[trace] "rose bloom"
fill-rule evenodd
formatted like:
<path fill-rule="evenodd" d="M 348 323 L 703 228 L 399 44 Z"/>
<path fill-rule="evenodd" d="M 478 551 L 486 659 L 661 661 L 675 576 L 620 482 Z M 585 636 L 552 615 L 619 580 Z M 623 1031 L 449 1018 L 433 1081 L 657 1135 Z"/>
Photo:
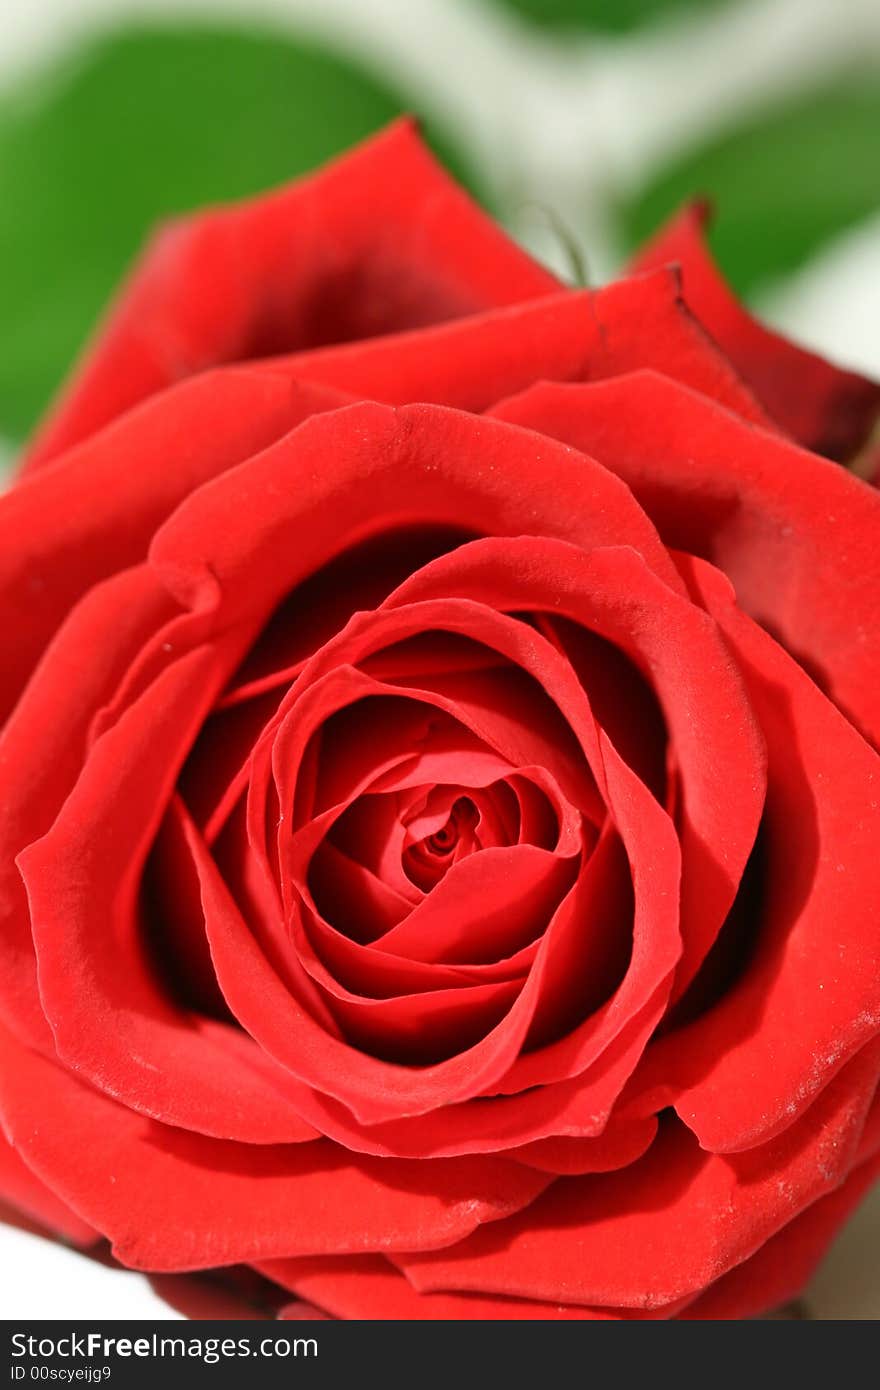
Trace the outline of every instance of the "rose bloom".
<path fill-rule="evenodd" d="M 282 1315 L 385 1319 L 741 1319 L 793 1296 L 880 1168 L 880 640 L 880 496 L 845 466 L 869 455 L 880 390 L 769 333 L 739 308 L 702 246 L 703 208 L 686 209 L 618 284 L 567 289 L 510 242 L 434 162 L 406 122 L 311 178 L 253 202 L 173 222 L 153 239 L 0 505 L 4 656 L 2 677 L 0 1195 L 25 1218 L 85 1247 L 107 1240 L 117 1261 L 158 1275 L 226 1268 Z"/>

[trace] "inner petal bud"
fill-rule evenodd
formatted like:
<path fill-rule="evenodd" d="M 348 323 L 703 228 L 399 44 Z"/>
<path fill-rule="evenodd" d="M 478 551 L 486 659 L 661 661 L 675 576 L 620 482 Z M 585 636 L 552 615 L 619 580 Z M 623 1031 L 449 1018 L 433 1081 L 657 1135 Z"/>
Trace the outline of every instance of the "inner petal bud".
<path fill-rule="evenodd" d="M 419 809 L 405 818 L 406 831 L 403 853 L 403 866 L 409 880 L 424 891 L 429 891 L 443 876 L 451 865 L 467 855 L 483 847 L 480 835 L 481 811 L 472 796 L 465 794 L 455 796 L 450 788 L 434 788 Z"/>

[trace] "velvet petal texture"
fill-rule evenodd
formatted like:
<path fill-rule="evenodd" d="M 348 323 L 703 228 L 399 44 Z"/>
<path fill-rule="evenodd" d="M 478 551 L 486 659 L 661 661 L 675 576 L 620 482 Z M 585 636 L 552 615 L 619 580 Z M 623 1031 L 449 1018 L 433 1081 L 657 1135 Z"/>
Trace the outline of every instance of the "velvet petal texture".
<path fill-rule="evenodd" d="M 551 293 L 559 283 L 515 246 L 448 176 L 419 139 L 413 122 L 402 120 L 312 176 L 261 198 L 184 217 L 165 225 L 154 235 L 71 381 L 40 430 L 24 462 L 29 471 L 45 463 L 138 402 L 185 377 L 227 363 L 418 327 Z"/>
<path fill-rule="evenodd" d="M 171 667 L 96 744 L 65 810 L 48 835 L 25 851 L 19 860 L 28 894 L 40 972 L 41 998 L 61 1056 L 112 1094 L 164 1120 L 231 1138 L 277 1141 L 308 1139 L 315 1133 L 285 1103 L 283 1074 L 273 1076 L 260 1054 L 251 1055 L 237 1032 L 176 1009 L 163 995 L 145 960 L 137 929 L 137 879 L 144 857 L 144 840 L 156 831 L 157 816 L 175 772 L 173 740 L 185 740 L 204 713 L 204 685 L 210 690 L 213 669 L 223 662 L 223 647 L 197 649 Z M 148 755 L 157 739 L 165 744 L 167 764 Z"/>
<path fill-rule="evenodd" d="M 0 808 L 0 963 L 0 1008 L 10 1027 L 37 1045 L 51 1045 L 49 1029 L 38 994 L 32 933 L 25 891 L 15 864 L 16 854 L 47 831 L 81 769 L 94 713 L 109 698 L 145 636 L 174 612 L 172 606 L 145 566 L 123 571 L 91 589 L 45 652 L 22 701 L 0 735 L 5 788 Z M 32 756 L 36 741 L 43 750 L 38 761 Z M 91 660 L 83 662 L 83 650 L 91 652 Z"/>
<path fill-rule="evenodd" d="M 680 268 L 685 300 L 771 415 L 795 440 L 818 453 L 843 462 L 853 459 L 867 440 L 880 415 L 880 385 L 853 372 L 842 370 L 765 327 L 747 312 L 724 281 L 709 252 L 704 231 L 712 208 L 705 202 L 697 202 L 683 208 L 634 259 L 633 270 L 644 271 L 671 264 Z"/>
<path fill-rule="evenodd" d="M 496 407 L 495 415 L 569 443 L 600 461 L 628 485 L 668 545 L 708 559 L 730 576 L 743 609 L 769 629 L 870 738 L 880 743 L 880 646 L 869 638 L 876 621 L 876 597 L 880 570 L 876 540 L 880 517 L 880 497 L 868 485 L 814 455 L 746 425 L 714 403 L 657 373 L 639 373 L 618 380 L 578 386 L 540 384 Z"/>
<path fill-rule="evenodd" d="M 675 271 L 660 269 L 594 290 L 567 291 L 414 333 L 406 333 L 272 359 L 273 368 L 289 371 L 298 379 L 391 404 L 428 401 L 478 412 L 538 381 L 581 381 L 610 378 L 643 368 L 658 369 L 753 421 L 775 428 L 761 405 L 686 306 Z"/>
<path fill-rule="evenodd" d="M 706 1153 L 680 1124 L 669 1124 L 644 1158 L 620 1174 L 559 1181 L 522 1216 L 513 1217 L 494 1231 L 488 1226 L 446 1251 L 394 1258 L 418 1289 L 469 1291 L 622 1307 L 653 1308 L 696 1293 L 756 1251 L 800 1211 L 843 1179 L 856 1156 L 868 1111 L 876 1091 L 879 1054 L 877 1045 L 856 1060 L 815 1102 L 816 1112 L 771 1143 L 732 1158 Z"/>
<path fill-rule="evenodd" d="M 691 1025 L 660 1040 L 643 1078 L 664 1076 L 662 1087 L 705 1147 L 722 1153 L 743 1150 L 786 1131 L 844 1065 L 880 1032 L 880 930 L 875 907 L 880 891 L 880 872 L 875 851 L 880 816 L 875 789 L 880 779 L 880 759 L 777 644 L 735 607 L 726 581 L 705 563 L 691 561 L 694 582 L 733 647 L 768 743 L 768 798 L 764 829 L 766 854 L 765 891 L 758 909 L 757 947 L 744 975 L 716 1006 Z"/>
<path fill-rule="evenodd" d="M 722 1278 L 680 1315 L 687 1320 L 740 1320 L 760 1315 L 768 1309 L 783 1307 L 802 1292 L 836 1236 L 880 1174 L 880 1155 L 860 1163 L 841 1187 L 822 1197 L 773 1237 L 749 1260 Z"/>
<path fill-rule="evenodd" d="M 362 1256 L 355 1259 L 265 1262 L 261 1267 L 267 1275 L 299 1295 L 311 1299 L 334 1316 L 347 1319 L 440 1320 L 603 1320 L 602 1311 L 581 1307 L 467 1293 L 421 1293 L 385 1258 L 374 1256 Z"/>
<path fill-rule="evenodd" d="M 277 443 L 190 494 L 155 532 L 149 558 L 161 581 L 182 606 L 214 612 L 216 622 L 227 624 L 250 615 L 265 619 L 290 589 L 346 548 L 370 537 L 423 523 L 459 529 L 459 533 L 511 535 L 537 533 L 590 547 L 599 544 L 632 544 L 671 587 L 682 588 L 674 567 L 652 524 L 626 487 L 603 467 L 575 450 L 496 420 L 475 418 L 461 411 L 422 403 L 398 408 L 364 403 L 314 416 Z M 288 539 L 295 527 L 303 543 L 292 551 Z M 536 495 L 533 471 L 540 466 L 543 485 Z"/>
<path fill-rule="evenodd" d="M 470 1292 L 419 1291 L 388 1259 L 371 1255 L 344 1259 L 268 1261 L 260 1265 L 264 1273 L 278 1284 L 314 1302 L 333 1317 L 374 1320 L 622 1320 L 657 1316 L 691 1320 L 742 1320 L 783 1304 L 802 1291 L 844 1220 L 852 1213 L 880 1172 L 879 1138 L 865 1135 L 861 1147 L 864 1153 L 851 1174 L 838 1188 L 821 1197 L 785 1225 L 750 1257 L 711 1284 L 704 1293 L 653 1309 L 590 1307 L 553 1300 L 540 1301 Z"/>
<path fill-rule="evenodd" d="M 0 684 L 0 715 L 7 716 L 46 644 L 75 603 L 102 580 L 144 560 L 156 528 L 191 491 L 268 446 L 313 413 L 342 403 L 341 394 L 298 386 L 285 377 L 265 371 L 233 368 L 183 382 L 159 400 L 148 402 L 59 459 L 51 471 L 43 470 L 0 496 L 0 614 L 9 637 Z M 23 534 L 29 539 L 26 547 L 16 543 Z"/>
<path fill-rule="evenodd" d="M 483 1221 L 498 1219 L 530 1203 L 552 1178 L 518 1164 L 490 1157 L 428 1161 L 357 1159 L 323 1140 L 309 1144 L 244 1146 L 157 1124 L 103 1095 L 54 1064 L 22 1048 L 4 1033 L 0 1087 L 0 1117 L 29 1167 L 74 1209 L 109 1237 L 120 1260 L 136 1268 L 181 1270 L 297 1254 L 320 1254 L 438 1247 L 456 1241 Z M 76 1166 L 67 1162 L 72 1132 L 82 1141 Z"/>
<path fill-rule="evenodd" d="M 0 1133 L 0 1201 L 7 1202 L 15 1209 L 34 1221 L 39 1227 L 55 1233 L 78 1246 L 87 1248 L 100 1238 L 98 1232 L 83 1220 L 34 1174 L 11 1144 Z"/>

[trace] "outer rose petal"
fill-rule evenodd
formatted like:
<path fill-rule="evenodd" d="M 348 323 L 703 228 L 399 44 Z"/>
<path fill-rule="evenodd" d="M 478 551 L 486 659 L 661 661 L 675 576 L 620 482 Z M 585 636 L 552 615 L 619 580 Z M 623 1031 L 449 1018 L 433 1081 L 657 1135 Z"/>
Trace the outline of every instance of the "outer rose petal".
<path fill-rule="evenodd" d="M 458 1241 L 482 1222 L 502 1218 L 530 1203 L 552 1179 L 518 1164 L 490 1157 L 430 1161 L 356 1158 L 326 1141 L 288 1146 L 240 1145 L 156 1124 L 92 1089 L 55 1064 L 22 1047 L 6 1033 L 1 1035 L 0 1114 L 9 1133 L 37 1175 L 113 1242 L 115 1255 L 126 1265 L 158 1271 L 182 1270 L 300 1255 L 427 1249 Z M 70 1143 L 77 1136 L 76 1156 L 71 1162 Z"/>
<path fill-rule="evenodd" d="M 775 635 L 862 730 L 880 746 L 880 642 L 875 640 L 880 572 L 880 496 L 864 482 L 779 438 L 754 428 L 681 385 L 653 373 L 643 372 L 617 380 L 579 386 L 540 384 L 501 404 L 493 414 L 581 448 L 625 481 L 669 545 L 707 558 L 732 578 L 740 605 Z"/>
<path fill-rule="evenodd" d="M 600 380 L 644 368 L 657 369 L 705 394 L 753 422 L 776 428 L 750 391 L 685 306 L 676 272 L 661 270 L 595 290 L 567 291 L 527 304 L 430 329 L 272 359 L 274 368 L 289 370 L 298 378 L 391 404 L 428 401 L 477 412 L 539 380 L 568 381 Z"/>
<path fill-rule="evenodd" d="M 645 1059 L 643 1103 L 652 1110 L 670 1101 L 706 1148 L 722 1152 L 741 1151 L 786 1131 L 849 1059 L 880 1033 L 880 862 L 876 853 L 880 828 L 880 759 L 783 650 L 737 609 L 726 580 L 702 561 L 689 561 L 694 588 L 723 630 L 737 659 L 768 746 L 768 789 L 764 828 L 765 886 L 755 952 L 737 983 L 702 1017 L 658 1041 Z"/>
<path fill-rule="evenodd" d="M 501 422 L 423 403 L 397 408 L 367 402 L 315 416 L 276 444 L 189 495 L 156 533 L 150 550 L 151 563 L 168 591 L 201 621 L 208 614 L 219 628 L 243 619 L 266 619 L 276 604 L 299 582 L 364 537 L 430 524 L 470 535 L 544 534 L 591 548 L 601 544 L 632 545 L 669 586 L 683 592 L 681 579 L 651 524 L 626 487 L 607 470 L 572 449 Z M 536 469 L 540 468 L 541 488 L 535 491 Z M 295 528 L 298 545 L 289 544 Z"/>
<path fill-rule="evenodd" d="M 91 1245 L 99 1239 L 99 1233 L 81 1218 L 33 1173 L 0 1131 L 0 1199 L 57 1236 L 81 1246 Z"/>
<path fill-rule="evenodd" d="M 864 1135 L 859 1152 L 867 1154 L 838 1189 L 819 1199 L 769 1239 L 755 1254 L 713 1284 L 695 1299 L 650 1310 L 594 1308 L 555 1302 L 531 1302 L 523 1299 L 468 1293 L 419 1292 L 390 1262 L 380 1256 L 270 1261 L 261 1265 L 262 1272 L 284 1287 L 313 1300 L 332 1315 L 340 1318 L 380 1320 L 625 1319 L 635 1317 L 741 1320 L 777 1306 L 800 1293 L 841 1226 L 880 1173 L 880 1126 L 873 1122 L 874 1111 L 880 1112 L 876 1102 L 865 1128 L 878 1131 L 874 1137 Z"/>
<path fill-rule="evenodd" d="M 403 1274 L 381 1256 L 359 1256 L 346 1259 L 286 1260 L 266 1262 L 260 1265 L 262 1272 L 288 1289 L 316 1303 L 335 1317 L 354 1320 L 613 1320 L 616 1315 L 603 1310 L 553 1303 L 466 1293 L 421 1293 L 412 1286 Z"/>
<path fill-rule="evenodd" d="M 697 202 L 686 207 L 634 258 L 633 269 L 639 272 L 674 263 L 681 267 L 685 300 L 712 335 L 773 418 L 800 443 L 835 460 L 846 461 L 859 451 L 880 415 L 880 384 L 836 367 L 760 324 L 742 307 L 721 276 L 708 251 L 703 231 L 712 210 L 707 202 Z"/>
<path fill-rule="evenodd" d="M 325 1320 L 333 1320 L 330 1315 L 323 1312 L 315 1306 L 300 1300 L 295 1300 L 283 1305 L 279 1310 L 277 1316 L 278 1320 L 306 1321 Z"/>
<path fill-rule="evenodd" d="M 183 747 L 198 725 L 228 660 L 223 642 L 197 649 L 175 661 L 95 744 L 61 813 L 46 836 L 29 847 L 19 859 L 27 890 L 40 972 L 41 999 L 62 1059 L 108 1092 L 159 1118 L 231 1139 L 276 1143 L 309 1140 L 315 1133 L 290 1104 L 284 1072 L 275 1067 L 234 1028 L 186 1012 L 163 994 L 145 957 L 137 904 L 137 883 L 145 854 L 171 790 Z M 163 747 L 163 760 L 150 755 L 157 744 Z"/>
<path fill-rule="evenodd" d="M 160 229 L 150 242 L 80 366 L 31 447 L 24 467 L 36 468 L 149 395 L 203 369 L 269 354 L 416 327 L 551 293 L 560 283 L 516 246 L 435 161 L 411 121 L 402 120 L 318 172 L 263 197 L 185 217 Z"/>
<path fill-rule="evenodd" d="M 236 1320 L 273 1320 L 273 1312 L 259 1304 L 257 1294 L 250 1298 L 243 1292 L 227 1287 L 212 1272 L 204 1274 L 162 1274 L 151 1277 L 149 1282 L 156 1294 L 168 1305 L 189 1320 Z M 313 1309 L 309 1315 L 319 1319 L 327 1318 L 325 1314 Z"/>
<path fill-rule="evenodd" d="M 300 386 L 266 370 L 232 368 L 184 383 L 105 429 L 47 469 L 0 496 L 0 625 L 5 635 L 3 670 L 0 679 L 0 722 L 7 716 L 45 646 L 69 610 L 95 583 L 143 560 L 155 530 L 174 508 L 201 484 L 267 447 L 312 413 L 341 404 L 340 393 Z"/>
<path fill-rule="evenodd" d="M 18 852 L 47 832 L 81 769 L 94 713 L 110 698 L 120 678 L 147 635 L 168 617 L 173 607 L 147 566 L 139 566 L 91 588 L 45 651 L 26 693 L 0 735 L 4 788 L 0 806 L 0 1014 L 25 1041 L 55 1051 L 38 992 L 32 932 L 25 891 L 15 861 Z"/>
<path fill-rule="evenodd" d="M 487 1227 L 453 1247 L 421 1255 L 393 1255 L 393 1260 L 422 1291 L 471 1291 L 624 1308 L 656 1308 L 696 1293 L 759 1250 L 767 1240 L 819 1197 L 837 1187 L 857 1159 L 861 1136 L 876 1089 L 880 1054 L 877 1044 L 852 1061 L 818 1098 L 809 1112 L 771 1143 L 732 1157 L 706 1153 L 684 1127 L 672 1121 L 641 1160 L 618 1173 L 559 1181 L 527 1210 L 494 1228 Z"/>
<path fill-rule="evenodd" d="M 679 1316 L 689 1320 L 742 1320 L 784 1304 L 801 1292 L 843 1225 L 880 1175 L 880 1155 L 859 1165 L 838 1190 L 820 1199 L 765 1244 L 752 1258 L 723 1277 Z"/>

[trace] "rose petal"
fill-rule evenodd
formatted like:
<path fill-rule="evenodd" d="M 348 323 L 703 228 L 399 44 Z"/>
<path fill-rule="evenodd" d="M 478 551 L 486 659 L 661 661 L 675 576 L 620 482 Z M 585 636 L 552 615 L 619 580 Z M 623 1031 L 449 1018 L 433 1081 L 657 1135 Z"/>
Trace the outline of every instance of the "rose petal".
<path fill-rule="evenodd" d="M 144 560 L 154 531 L 175 506 L 203 483 L 280 438 L 309 414 L 340 403 L 340 394 L 297 385 L 271 372 L 232 368 L 183 383 L 66 454 L 56 465 L 0 496 L 0 618 L 7 638 L 0 698 L 0 720 L 7 715 L 51 635 L 78 599 L 102 579 Z"/>
<path fill-rule="evenodd" d="M 389 533 L 428 523 L 475 535 L 545 534 L 590 548 L 602 544 L 632 545 L 670 586 L 681 591 L 681 582 L 653 527 L 624 484 L 605 469 L 571 449 L 504 423 L 422 403 L 397 409 L 364 403 L 314 416 L 273 446 L 191 493 L 154 535 L 149 558 L 165 585 L 183 606 L 230 625 L 246 614 L 266 620 L 277 603 L 307 576 L 368 534 Z M 536 495 L 533 478 L 539 465 L 543 488 Z M 295 528 L 300 544 L 291 548 L 290 535 Z"/>
<path fill-rule="evenodd" d="M 275 359 L 272 365 L 289 370 L 299 378 L 346 391 L 354 396 L 395 404 L 426 400 L 477 413 L 538 381 L 598 381 L 642 368 L 656 368 L 739 413 L 743 418 L 775 429 L 751 392 L 686 307 L 676 271 L 660 270 L 594 290 L 567 291 L 536 301 L 426 330 Z"/>
<path fill-rule="evenodd" d="M 774 634 L 869 737 L 880 745 L 880 644 L 869 639 L 876 623 L 880 494 L 844 470 L 746 424 L 674 382 L 642 372 L 624 380 L 579 387 L 539 386 L 498 408 L 504 418 L 564 440 L 591 453 L 627 483 L 668 544 L 710 560 L 732 578 L 741 606 Z"/>
<path fill-rule="evenodd" d="M 149 1283 L 155 1293 L 168 1305 L 189 1320 L 269 1320 L 274 1316 L 270 1308 L 279 1306 L 272 1286 L 253 1271 L 249 1271 L 253 1290 L 246 1285 L 240 1291 L 235 1285 L 226 1286 L 213 1271 L 202 1275 L 167 1274 L 150 1276 Z M 264 1290 L 273 1296 L 272 1304 L 260 1301 Z"/>
<path fill-rule="evenodd" d="M 400 121 L 319 172 L 263 197 L 181 218 L 161 228 L 148 245 L 93 344 L 32 444 L 25 466 L 33 470 L 149 395 L 204 369 L 267 354 L 423 325 L 552 292 L 559 283 L 515 245 L 456 185 L 422 143 L 412 122 Z"/>
<path fill-rule="evenodd" d="M 765 757 L 760 731 L 754 720 L 737 670 L 716 627 L 698 607 L 680 600 L 629 549 L 605 548 L 588 554 L 557 541 L 534 538 L 476 541 L 428 564 L 389 597 L 388 606 L 425 602 L 442 593 L 448 600 L 465 599 L 505 611 L 536 610 L 570 618 L 623 648 L 652 682 L 664 711 L 681 780 L 682 930 L 685 953 L 678 972 L 677 995 L 682 992 L 707 953 L 733 901 L 760 821 L 765 785 Z"/>
<path fill-rule="evenodd" d="M 707 1014 L 662 1039 L 646 1058 L 644 1101 L 654 1081 L 660 1084 L 650 1107 L 664 1094 L 707 1149 L 726 1153 L 748 1148 L 788 1129 L 851 1057 L 880 1032 L 880 932 L 876 909 L 880 888 L 880 865 L 876 851 L 880 817 L 880 760 L 788 655 L 737 608 L 726 580 L 703 561 L 688 561 L 692 583 L 729 640 L 769 747 L 768 790 L 762 838 L 765 866 L 755 952 L 739 980 Z"/>
<path fill-rule="evenodd" d="M 307 660 L 340 631 L 356 611 L 375 609 L 404 578 L 432 559 L 470 537 L 459 528 L 428 525 L 402 527 L 367 538 L 335 555 L 296 587 L 275 610 L 220 702 L 221 709 L 294 682 Z M 445 653 L 436 653 L 432 669 L 456 669 L 474 659 L 474 651 L 464 651 L 460 643 Z M 407 654 L 409 670 L 415 669 L 416 654 L 412 643 Z M 434 642 L 428 650 L 417 653 L 424 662 L 437 647 Z M 383 667 L 381 674 L 387 677 L 396 673 Z"/>
<path fill-rule="evenodd" d="M 637 255 L 632 266 L 638 273 L 674 263 L 681 270 L 685 300 L 775 420 L 802 445 L 842 462 L 852 457 L 864 443 L 880 413 L 880 385 L 851 372 L 844 371 L 765 327 L 749 314 L 728 287 L 708 251 L 704 231 L 712 206 L 704 201 L 687 205 Z"/>
<path fill-rule="evenodd" d="M 504 1154 L 546 1172 L 593 1172 L 621 1166 L 643 1153 L 650 1143 L 657 1125 L 653 1117 L 610 1118 L 601 1134 L 596 1134 L 597 1118 L 581 1078 L 534 1089 L 514 1095 L 478 1098 L 397 1121 L 363 1125 L 339 1102 L 304 1087 L 296 1099 L 299 1110 L 324 1134 L 357 1153 L 419 1158 L 444 1157 L 485 1153 Z M 614 1073 L 631 1045 L 626 1033 L 604 1053 L 598 1069 Z M 620 1091 L 620 1078 L 614 1082 L 615 1091 Z M 638 1019 L 630 1027 L 638 1029 Z"/>
<path fill-rule="evenodd" d="M 298 1141 L 313 1137 L 313 1131 L 286 1101 L 283 1074 L 233 1029 L 178 1009 L 156 980 L 144 956 L 137 906 L 138 880 L 143 860 L 171 791 L 180 758 L 229 665 L 228 649 L 221 642 L 179 658 L 94 746 L 79 778 L 50 832 L 20 855 L 39 966 L 41 999 L 61 1057 L 101 1087 L 147 1113 L 225 1137 L 265 1142 Z M 157 743 L 163 747 L 163 759 L 152 756 Z"/>
<path fill-rule="evenodd" d="M 188 811 L 176 792 L 170 800 L 150 850 L 143 873 L 140 900 L 143 939 L 154 971 L 170 992 L 173 1001 L 195 1012 L 229 1022 L 230 1018 L 215 978 L 204 927 L 198 877 L 193 866 L 187 835 Z"/>
<path fill-rule="evenodd" d="M 37 991 L 35 958 L 26 896 L 15 862 L 16 854 L 47 831 L 81 768 L 94 711 L 111 695 L 127 663 L 146 635 L 168 615 L 168 599 L 144 565 L 95 586 L 76 608 L 47 649 L 21 701 L 0 735 L 0 756 L 4 777 L 4 794 L 0 804 L 0 1006 L 7 1024 L 33 1045 L 55 1051 Z"/>
<path fill-rule="evenodd" d="M 721 1278 L 679 1316 L 688 1320 L 743 1320 L 784 1305 L 802 1292 L 840 1230 L 880 1175 L 880 1155 L 860 1165 L 837 1190 L 819 1199 L 768 1241 L 748 1260 Z"/>
<path fill-rule="evenodd" d="M 640 1158 L 650 1146 L 657 1132 L 657 1119 L 637 1122 L 612 1119 L 601 1135 L 583 1138 L 555 1135 L 551 1137 L 539 1138 L 506 1150 L 507 1156 L 545 1171 L 561 1175 L 579 1175 L 609 1171 L 625 1167 Z"/>
<path fill-rule="evenodd" d="M 511 956 L 539 935 L 573 881 L 577 867 L 571 854 L 567 857 L 529 845 L 485 849 L 453 866 L 425 899 L 377 942 L 384 952 L 426 962 L 480 964 Z"/>
<path fill-rule="evenodd" d="M 357 1256 L 345 1259 L 261 1261 L 260 1269 L 271 1279 L 315 1302 L 338 1318 L 361 1320 L 553 1320 L 604 1320 L 615 1316 L 606 1312 L 564 1305 L 468 1294 L 420 1293 L 382 1256 Z"/>
<path fill-rule="evenodd" d="M 558 1037 L 517 1057 L 497 1087 L 504 1094 L 580 1075 L 583 1102 L 591 1102 L 594 1112 L 594 1133 L 600 1133 L 626 1078 L 634 1068 L 649 1037 L 665 1012 L 681 950 L 679 898 L 680 856 L 674 829 L 669 818 L 603 737 L 602 746 L 610 810 L 629 860 L 634 903 L 631 953 L 621 982 L 606 1003 Z M 560 999 L 554 990 L 560 980 L 577 982 L 584 967 L 577 960 L 584 913 L 576 888 L 559 912 L 562 924 L 545 968 L 543 997 L 559 1008 Z M 619 910 L 619 893 L 615 893 L 601 912 L 603 879 L 598 880 L 598 902 L 587 907 L 587 919 L 597 934 L 613 917 L 612 903 Z M 615 1064 L 593 1076 L 588 1070 L 611 1048 Z M 618 1039 L 627 1043 L 624 1052 L 612 1050 Z M 587 884 L 591 862 L 580 883 Z M 569 906 L 572 910 L 567 924 L 563 915 Z"/>
<path fill-rule="evenodd" d="M 33 1173 L 18 1153 L 0 1132 L 0 1197 L 26 1216 L 54 1234 L 79 1246 L 87 1247 L 99 1240 L 99 1233 L 87 1223 Z"/>
<path fill-rule="evenodd" d="M 482 1222 L 501 1218 L 531 1202 L 549 1178 L 521 1165 L 491 1158 L 426 1161 L 355 1159 L 325 1141 L 292 1145 L 241 1145 L 163 1126 L 118 1104 L 3 1035 L 4 1066 L 0 1072 L 0 1108 L 6 1125 L 32 1169 L 111 1241 L 122 1263 L 159 1272 L 256 1261 L 293 1255 L 424 1249 L 459 1240 Z M 79 1138 L 74 1153 L 69 1138 Z"/>
<path fill-rule="evenodd" d="M 476 1043 L 501 1021 L 521 988 L 521 980 L 505 980 L 476 984 L 458 983 L 455 988 L 424 989 L 418 993 L 397 995 L 389 998 L 371 998 L 354 994 L 336 980 L 300 944 L 299 955 L 305 967 L 323 990 L 324 995 L 348 1042 L 372 1055 L 410 1066 L 428 1065 L 460 1052 Z"/>
<path fill-rule="evenodd" d="M 424 1255 L 394 1255 L 394 1261 L 420 1291 L 466 1291 L 616 1307 L 657 1308 L 696 1293 L 759 1250 L 772 1236 L 820 1196 L 834 1189 L 850 1169 L 876 1087 L 880 1053 L 876 1047 L 856 1058 L 816 1101 L 810 1112 L 767 1145 L 731 1157 L 707 1153 L 678 1121 L 667 1124 L 643 1159 L 616 1174 L 560 1180 L 525 1212 L 494 1228 L 487 1227 L 452 1248 Z"/>

